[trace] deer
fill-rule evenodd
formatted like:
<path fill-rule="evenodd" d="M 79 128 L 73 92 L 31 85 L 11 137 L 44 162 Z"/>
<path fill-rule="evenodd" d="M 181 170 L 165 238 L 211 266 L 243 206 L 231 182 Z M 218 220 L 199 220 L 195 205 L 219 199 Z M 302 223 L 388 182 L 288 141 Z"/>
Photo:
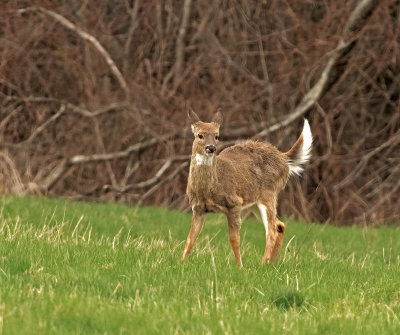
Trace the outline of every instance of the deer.
<path fill-rule="evenodd" d="M 285 224 L 277 218 L 277 205 L 278 195 L 284 188 L 290 176 L 302 174 L 304 164 L 308 162 L 311 156 L 312 136 L 309 122 L 305 118 L 303 129 L 301 134 L 290 150 L 284 153 L 268 142 L 248 140 L 226 148 L 217 154 L 219 141 L 219 131 L 224 118 L 220 110 L 214 115 L 211 122 L 203 122 L 193 110 L 189 108 L 188 117 L 194 137 L 187 187 L 186 192 L 192 211 L 191 227 L 186 242 L 182 259 L 187 259 L 203 227 L 206 213 L 223 213 L 227 216 L 229 241 L 235 257 L 235 263 L 242 268 L 242 261 L 240 251 L 240 231 L 242 223 L 241 214 L 244 209 L 249 209 L 265 227 L 266 245 L 261 264 L 278 262 L 280 256 L 285 229 Z"/>

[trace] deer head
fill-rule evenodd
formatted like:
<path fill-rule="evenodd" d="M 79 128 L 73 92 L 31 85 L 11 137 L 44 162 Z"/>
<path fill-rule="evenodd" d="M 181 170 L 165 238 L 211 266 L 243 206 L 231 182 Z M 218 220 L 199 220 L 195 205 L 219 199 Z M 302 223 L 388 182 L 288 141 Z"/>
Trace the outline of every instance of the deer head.
<path fill-rule="evenodd" d="M 192 152 L 193 155 L 196 155 L 196 159 L 198 163 L 207 165 L 211 165 L 213 156 L 216 154 L 218 142 L 219 142 L 219 129 L 222 122 L 222 113 L 218 110 L 210 123 L 202 122 L 194 111 L 190 109 L 188 113 L 189 122 L 191 126 L 192 131 L 194 135 L 194 140 Z"/>

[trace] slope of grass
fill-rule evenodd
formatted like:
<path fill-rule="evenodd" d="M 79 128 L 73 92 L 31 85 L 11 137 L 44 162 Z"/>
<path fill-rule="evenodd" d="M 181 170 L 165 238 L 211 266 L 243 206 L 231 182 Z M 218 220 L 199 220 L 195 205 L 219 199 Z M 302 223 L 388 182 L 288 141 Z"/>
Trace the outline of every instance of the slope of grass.
<path fill-rule="evenodd" d="M 98 204 L 74 203 L 43 198 L 24 198 L 2 197 L 0 201 L 0 329 L 6 334 L 170 334 L 237 334 L 252 333 L 283 334 L 400 334 L 400 229 L 396 227 L 364 228 L 349 227 L 345 228 L 288 222 L 281 259 L 277 265 L 260 266 L 265 244 L 263 225 L 253 220 L 245 220 L 241 233 L 241 245 L 244 267 L 237 269 L 229 244 L 225 219 L 221 214 L 207 217 L 205 227 L 188 261 L 183 263 L 180 259 L 190 224 L 190 215 L 156 208 L 128 207 L 116 204 Z"/>

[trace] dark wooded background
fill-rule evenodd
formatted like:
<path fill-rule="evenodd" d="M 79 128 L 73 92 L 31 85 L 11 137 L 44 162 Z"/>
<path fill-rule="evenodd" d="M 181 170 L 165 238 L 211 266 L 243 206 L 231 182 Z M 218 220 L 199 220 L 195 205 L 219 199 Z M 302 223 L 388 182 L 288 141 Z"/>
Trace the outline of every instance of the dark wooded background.
<path fill-rule="evenodd" d="M 192 137 L 186 118 L 186 106 L 190 105 L 205 120 L 210 119 L 218 107 L 223 108 L 224 116 L 221 138 L 227 146 L 246 138 L 267 139 L 283 151 L 288 150 L 300 133 L 304 117 L 309 118 L 314 138 L 313 157 L 302 178 L 292 178 L 280 199 L 280 215 L 340 223 L 365 223 L 398 222 L 400 218 L 400 112 L 399 1 L 344 1 L 330 0 L 300 1 L 190 1 L 67 0 L 7 1 L 0 2 L 0 191 L 19 194 L 38 193 L 78 199 L 161 205 L 186 210 L 185 191 Z"/>

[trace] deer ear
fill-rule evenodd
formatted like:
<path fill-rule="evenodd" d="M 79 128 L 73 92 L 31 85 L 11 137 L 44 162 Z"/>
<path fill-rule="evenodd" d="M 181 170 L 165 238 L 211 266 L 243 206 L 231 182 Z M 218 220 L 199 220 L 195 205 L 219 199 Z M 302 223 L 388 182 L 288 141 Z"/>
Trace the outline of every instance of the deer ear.
<path fill-rule="evenodd" d="M 188 116 L 189 124 L 191 125 L 195 124 L 195 123 L 200 121 L 199 117 L 198 116 L 193 110 L 194 109 L 190 108 L 188 110 Z"/>
<path fill-rule="evenodd" d="M 221 125 L 223 121 L 223 117 L 222 115 L 221 108 L 218 108 L 217 112 L 214 116 L 211 122 L 213 122 L 219 125 Z"/>

